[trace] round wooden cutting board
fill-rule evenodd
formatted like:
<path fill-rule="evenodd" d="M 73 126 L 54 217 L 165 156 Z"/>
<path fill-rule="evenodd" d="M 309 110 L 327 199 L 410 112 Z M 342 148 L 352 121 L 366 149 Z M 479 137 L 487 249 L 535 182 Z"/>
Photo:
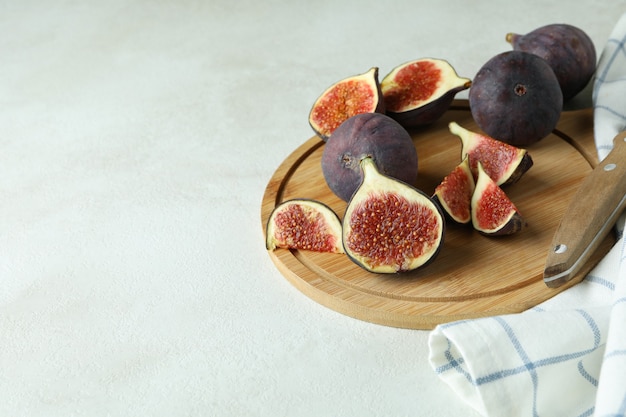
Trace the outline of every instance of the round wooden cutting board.
<path fill-rule="evenodd" d="M 549 245 L 564 212 L 582 180 L 598 162 L 593 140 L 593 121 L 591 109 L 564 112 L 554 132 L 527 150 L 535 163 L 519 182 L 503 188 L 527 221 L 528 227 L 517 234 L 504 237 L 486 237 L 475 231 L 471 225 L 458 225 L 451 221 L 447 222 L 444 243 L 437 258 L 427 266 L 408 273 L 390 275 L 369 273 L 352 262 L 346 255 L 280 249 L 267 252 L 282 275 L 307 296 L 325 306 L 354 318 L 388 326 L 417 329 L 432 329 L 438 324 L 456 320 L 520 312 L 539 304 L 580 281 L 606 253 L 614 242 L 614 236 L 608 237 L 577 277 L 564 286 L 555 289 L 549 288 L 543 283 L 543 270 Z M 262 226 L 264 230 L 271 211 L 280 202 L 294 198 L 311 198 L 326 203 L 342 218 L 347 204 L 332 193 L 326 184 L 321 169 L 321 160 L 324 144 L 318 137 L 313 137 L 296 149 L 277 169 L 266 187 L 261 209 Z M 430 195 L 441 181 L 461 160 L 461 140 L 448 131 L 448 122 L 453 121 L 470 130 L 480 132 L 473 120 L 466 100 L 457 100 L 443 117 L 434 124 L 410 132 L 417 150 L 419 161 L 418 181 L 413 185 Z"/>

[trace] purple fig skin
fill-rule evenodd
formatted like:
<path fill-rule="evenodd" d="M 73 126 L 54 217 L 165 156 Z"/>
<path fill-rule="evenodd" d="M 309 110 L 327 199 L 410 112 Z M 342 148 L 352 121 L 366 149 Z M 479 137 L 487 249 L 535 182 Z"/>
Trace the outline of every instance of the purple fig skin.
<path fill-rule="evenodd" d="M 533 54 L 521 51 L 508 51 L 496 55 L 486 62 L 476 75 L 469 91 L 470 110 L 476 124 L 489 136 L 515 146 L 525 147 L 537 142 L 552 132 L 559 120 L 563 107 L 563 95 L 556 76 L 547 61 Z"/>
<path fill-rule="evenodd" d="M 387 114 L 406 128 L 412 128 L 431 124 L 438 120 L 449 108 L 457 93 L 468 88 L 467 86 L 463 86 L 451 90 L 436 100 L 416 109 L 401 113 L 397 113 L 388 111 Z"/>
<path fill-rule="evenodd" d="M 523 219 L 519 213 L 515 213 L 507 222 L 503 227 L 495 231 L 489 231 L 481 230 L 478 226 L 474 226 L 475 230 L 476 230 L 482 235 L 492 237 L 508 236 L 509 235 L 515 234 L 527 227 L 527 222 Z"/>
<path fill-rule="evenodd" d="M 594 44 L 588 35 L 582 29 L 566 24 L 551 24 L 536 29 L 524 35 L 510 33 L 506 35 L 506 39 L 512 46 L 516 50 L 532 53 L 546 60 L 553 69 L 561 87 L 564 101 L 571 99 L 586 87 L 596 70 L 596 52 Z"/>
<path fill-rule="evenodd" d="M 411 137 L 406 129 L 390 117 L 379 113 L 365 113 L 353 116 L 341 124 L 330 136 L 325 144 L 321 162 L 323 174 L 327 184 L 333 193 L 343 200 L 348 202 L 361 183 L 363 178 L 360 161 L 367 156 L 371 156 L 381 174 L 394 178 L 409 184 L 414 184 L 417 178 L 418 156 Z"/>

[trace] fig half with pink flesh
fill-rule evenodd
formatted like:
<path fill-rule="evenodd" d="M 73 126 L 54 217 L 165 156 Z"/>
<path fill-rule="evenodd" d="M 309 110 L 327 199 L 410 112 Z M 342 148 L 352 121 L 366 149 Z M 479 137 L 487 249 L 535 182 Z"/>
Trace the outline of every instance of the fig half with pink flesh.
<path fill-rule="evenodd" d="M 398 273 L 414 270 L 427 264 L 436 257 L 443 242 L 445 227 L 445 219 L 440 207 L 436 204 L 423 192 L 407 184 L 380 173 L 372 157 L 366 157 L 360 161 L 363 172 L 363 181 L 348 203 L 342 222 L 344 248 L 350 259 L 365 270 L 376 273 Z"/>
<path fill-rule="evenodd" d="M 395 67 L 381 82 L 381 88 L 387 114 L 406 127 L 413 127 L 429 124 L 440 118 L 448 109 L 457 93 L 470 87 L 471 83 L 470 79 L 458 76 L 454 68 L 445 60 L 430 58 L 422 58 Z"/>
<path fill-rule="evenodd" d="M 352 116 L 363 113 L 385 113 L 385 107 L 378 77 L 379 68 L 373 67 L 365 73 L 345 78 L 331 85 L 316 99 L 309 114 L 309 123 L 313 130 L 322 140 L 326 141 L 336 128 L 343 122 Z"/>
<path fill-rule="evenodd" d="M 526 149 L 516 147 L 503 142 L 484 134 L 474 132 L 462 127 L 455 122 L 448 123 L 450 132 L 458 136 L 462 142 L 462 158 L 469 157 L 469 165 L 475 180 L 478 178 L 478 163 L 480 162 L 484 170 L 497 185 L 503 186 L 515 183 L 532 167 L 533 162 L 532 158 Z"/>
<path fill-rule="evenodd" d="M 279 248 L 305 250 L 320 252 L 343 253 L 341 223 L 337 215 L 330 207 L 318 201 L 309 199 L 291 199 L 283 202 L 276 206 L 270 215 L 266 228 L 266 249 L 273 250 Z"/>
<path fill-rule="evenodd" d="M 506 194 L 489 176 L 483 168 L 481 162 L 478 165 L 478 178 L 473 196 L 471 202 L 472 224 L 475 229 L 482 234 L 492 236 L 510 235 L 523 229 L 526 225 L 526 223 L 513 203 Z"/>
<path fill-rule="evenodd" d="M 475 186 L 474 178 L 469 166 L 469 158 L 466 156 L 461 163 L 456 166 L 442 181 L 435 189 L 433 199 L 438 202 L 451 219 L 460 224 L 466 224 L 471 222 L 471 201 Z"/>

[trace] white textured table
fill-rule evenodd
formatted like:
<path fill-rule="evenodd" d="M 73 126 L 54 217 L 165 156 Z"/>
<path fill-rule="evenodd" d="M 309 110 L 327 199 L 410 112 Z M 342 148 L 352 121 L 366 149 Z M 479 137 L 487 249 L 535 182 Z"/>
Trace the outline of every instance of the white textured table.
<path fill-rule="evenodd" d="M 427 332 L 383 327 L 343 316 L 308 299 L 282 278 L 265 251 L 260 216 L 260 199 L 274 170 L 292 150 L 313 135 L 306 118 L 312 102 L 330 83 L 379 65 L 382 75 L 403 61 L 429 56 L 448 59 L 461 75 L 471 77 L 488 58 L 509 48 L 503 37 L 509 31 L 524 33 L 546 23 L 571 23 L 587 31 L 600 51 L 623 7 L 622 1 L 532 1 L 517 5 L 492 1 L 403 2 L 323 1 L 304 2 L 164 1 L 47 2 L 34 0 L 0 5 L 0 415 L 7 416 L 411 416 L 474 415 L 436 376 L 428 364 Z"/>

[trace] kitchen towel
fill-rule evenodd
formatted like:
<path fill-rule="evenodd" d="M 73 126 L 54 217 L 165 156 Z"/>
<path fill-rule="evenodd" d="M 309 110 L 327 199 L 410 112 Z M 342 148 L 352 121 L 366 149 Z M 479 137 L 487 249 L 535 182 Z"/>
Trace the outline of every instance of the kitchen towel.
<path fill-rule="evenodd" d="M 522 313 L 453 322 L 437 326 L 429 335 L 430 363 L 436 373 L 469 405 L 484 416 L 544 416 L 548 417 L 591 416 L 626 416 L 626 244 L 623 237 L 624 219 L 622 215 L 616 226 L 617 242 L 610 251 L 582 282 L 537 306 Z M 603 159 L 610 152 L 614 136 L 626 127 L 626 13 L 618 21 L 599 59 L 594 81 L 594 134 L 599 158 Z"/>

